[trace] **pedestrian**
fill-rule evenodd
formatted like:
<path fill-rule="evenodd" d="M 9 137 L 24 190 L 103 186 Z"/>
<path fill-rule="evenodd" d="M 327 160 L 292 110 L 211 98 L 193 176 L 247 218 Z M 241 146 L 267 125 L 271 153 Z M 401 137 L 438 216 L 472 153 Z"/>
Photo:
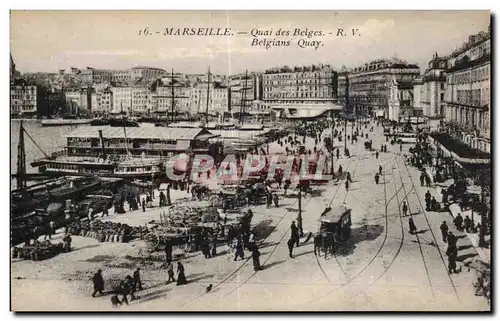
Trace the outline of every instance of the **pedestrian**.
<path fill-rule="evenodd" d="M 378 173 L 376 173 L 375 176 L 375 180 L 376 184 L 379 184 L 379 181 L 380 177 Z"/>
<path fill-rule="evenodd" d="M 337 147 L 336 154 L 336 158 L 339 159 L 339 155 L 340 153 L 338 148 Z"/>
<path fill-rule="evenodd" d="M 171 194 L 170 196 L 171 185 L 169 184 L 167 185 L 166 198 L 167 206 L 170 206 L 171 204 Z"/>
<path fill-rule="evenodd" d="M 104 292 L 104 283 L 105 283 L 102 276 L 102 271 L 103 270 L 99 269 L 98 270 L 94 275 L 92 279 L 93 283 L 94 292 L 92 293 L 92 297 L 95 297 L 98 292 L 100 295 L 104 295 L 103 290 Z"/>
<path fill-rule="evenodd" d="M 166 261 L 168 262 L 172 261 L 172 250 L 173 252 L 172 240 L 169 238 L 165 243 L 165 251 L 164 249 L 166 256 Z"/>
<path fill-rule="evenodd" d="M 260 262 L 260 253 L 257 248 L 258 247 L 254 247 L 252 250 L 252 257 L 254 269 L 254 271 L 257 271 L 261 269 Z"/>
<path fill-rule="evenodd" d="M 382 167 L 383 166 L 379 165 L 379 175 L 382 175 Z"/>
<path fill-rule="evenodd" d="M 133 278 L 129 275 L 127 275 L 122 285 L 123 293 L 123 297 L 122 301 L 128 304 L 127 296 L 130 294 L 131 298 L 131 302 L 132 301 L 136 299 L 135 294 L 134 282 Z"/>
<path fill-rule="evenodd" d="M 141 291 L 139 290 L 143 290 L 143 288 L 140 276 L 140 268 L 139 267 L 134 271 L 133 275 L 134 287 L 134 289 Z"/>
<path fill-rule="evenodd" d="M 339 175 L 342 175 L 343 169 L 341 165 L 339 165 L 338 171 Z"/>
<path fill-rule="evenodd" d="M 402 207 L 403 212 L 403 216 L 407 216 L 408 211 L 408 207 L 406 201 L 404 201 Z"/>
<path fill-rule="evenodd" d="M 409 221 L 408 220 L 409 224 L 410 231 L 409 229 L 410 234 L 416 234 L 414 233 L 418 230 L 417 229 L 413 220 L 411 216 L 410 216 Z"/>
<path fill-rule="evenodd" d="M 463 229 L 463 225 L 462 227 L 463 221 L 463 219 L 460 213 L 458 213 L 454 220 L 455 225 L 457 229 L 457 230 L 462 231 Z"/>
<path fill-rule="evenodd" d="M 243 261 L 244 257 L 244 245 L 241 239 L 241 237 L 237 237 L 236 242 L 236 250 L 235 254 L 234 261 L 238 261 L 237 260 L 239 256 Z"/>
<path fill-rule="evenodd" d="M 448 270 L 449 274 L 456 273 L 458 273 L 456 269 L 457 252 L 458 251 L 454 250 L 448 255 Z"/>
<path fill-rule="evenodd" d="M 146 203 L 145 199 L 142 199 L 142 205 L 141 203 L 142 207 L 142 211 L 145 212 L 146 207 Z"/>
<path fill-rule="evenodd" d="M 208 239 L 207 238 L 203 238 L 201 248 L 201 250 L 205 258 L 207 259 L 211 258 L 210 252 L 210 248 Z"/>
<path fill-rule="evenodd" d="M 62 240 L 63 240 L 63 248 L 66 253 L 71 251 L 71 243 L 72 241 L 71 234 L 69 233 L 65 235 Z"/>
<path fill-rule="evenodd" d="M 447 238 L 448 244 L 450 247 L 455 248 L 457 247 L 457 240 L 456 236 L 451 232 L 453 231 L 449 231 L 448 234 Z"/>
<path fill-rule="evenodd" d="M 176 281 L 174 277 L 174 270 L 173 263 L 170 261 L 168 261 L 167 264 L 167 270 L 169 278 L 168 277 L 167 283 L 174 282 Z"/>
<path fill-rule="evenodd" d="M 402 144 L 400 144 L 400 149 L 399 147 L 401 153 L 402 151 Z"/>
<path fill-rule="evenodd" d="M 270 208 L 272 203 L 272 196 L 269 192 L 267 195 L 267 208 Z"/>
<path fill-rule="evenodd" d="M 165 205 L 165 195 L 163 191 L 160 191 L 159 198 L 159 206 L 162 207 Z"/>
<path fill-rule="evenodd" d="M 345 187 L 347 192 L 349 189 L 349 180 L 346 180 L 345 183 Z"/>
<path fill-rule="evenodd" d="M 213 234 L 212 239 L 210 251 L 211 256 L 214 257 L 217 255 L 217 236 Z"/>
<path fill-rule="evenodd" d="M 423 172 L 420 174 L 420 182 L 422 187 L 424 186 L 425 176 Z"/>
<path fill-rule="evenodd" d="M 273 197 L 275 206 L 278 207 L 279 207 L 279 199 L 277 194 L 275 193 Z"/>
<path fill-rule="evenodd" d="M 351 176 L 350 172 L 347 172 L 346 176 L 347 174 L 346 180 L 347 178 L 347 182 L 348 180 L 351 184 L 352 182 Z"/>
<path fill-rule="evenodd" d="M 107 206 L 106 206 L 103 211 L 102 217 L 107 216 L 109 216 L 109 210 Z"/>
<path fill-rule="evenodd" d="M 439 205 L 436 199 L 434 198 L 436 197 L 432 197 L 431 202 L 431 210 L 436 212 L 439 211 Z"/>
<path fill-rule="evenodd" d="M 48 225 L 48 229 L 47 233 L 46 238 L 51 239 L 52 235 L 55 234 L 55 222 L 51 220 Z"/>
<path fill-rule="evenodd" d="M 442 235 L 442 239 L 444 243 L 447 243 L 447 239 L 449 230 L 449 226 L 448 228 L 446 221 L 443 221 L 440 227 L 440 228 Z"/>
<path fill-rule="evenodd" d="M 300 237 L 299 231 L 296 225 L 295 226 L 295 221 L 292 221 L 291 227 L 291 238 L 295 241 L 296 245 L 296 247 L 299 247 L 299 243 Z"/>
<path fill-rule="evenodd" d="M 465 230 L 467 233 L 471 231 L 470 230 L 472 226 L 472 221 L 467 214 L 464 220 L 464 226 Z"/>
<path fill-rule="evenodd" d="M 287 241 L 287 245 L 289 250 L 289 257 L 292 258 L 293 258 L 293 249 L 295 242 L 296 241 L 292 238 L 291 238 Z"/>
<path fill-rule="evenodd" d="M 185 270 L 184 267 L 181 262 L 177 262 L 177 267 L 178 275 L 177 282 L 177 286 L 186 284 L 187 282 L 185 274 Z"/>
<path fill-rule="evenodd" d="M 379 156 L 379 152 L 377 150 L 375 154 L 377 160 Z"/>

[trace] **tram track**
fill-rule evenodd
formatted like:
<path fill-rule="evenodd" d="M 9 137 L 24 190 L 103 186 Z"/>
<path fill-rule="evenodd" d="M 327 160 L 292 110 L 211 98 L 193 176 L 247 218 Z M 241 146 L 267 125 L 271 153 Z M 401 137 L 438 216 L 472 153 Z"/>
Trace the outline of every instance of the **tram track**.
<path fill-rule="evenodd" d="M 248 256 L 245 260 L 240 266 L 214 285 L 211 290 L 213 290 L 218 287 L 225 283 L 229 280 L 244 268 L 250 260 L 252 256 Z M 262 240 L 261 244 L 267 241 L 267 240 L 277 228 L 283 221 L 291 212 L 290 210 L 286 210 L 285 214 L 283 214 L 266 238 Z M 276 243 L 273 248 L 268 254 L 267 259 L 260 266 L 264 266 L 268 261 L 289 231 L 285 232 Z M 226 297 L 235 291 L 250 280 L 257 272 L 255 270 L 243 283 L 239 283 L 239 286 L 234 289 L 229 293 L 222 297 Z M 185 306 L 207 294 L 205 293 L 201 293 L 195 297 L 185 303 L 183 306 Z M 298 202 L 297 198 L 289 207 L 294 207 Z M 312 198 L 309 198 L 303 206 L 307 205 Z M 338 185 L 334 197 L 340 187 L 340 185 Z M 349 163 L 348 167 L 352 162 L 355 158 Z"/>
<path fill-rule="evenodd" d="M 439 255 L 444 268 L 452 287 L 455 295 L 458 301 L 460 302 L 460 299 L 458 295 L 458 292 L 451 276 L 448 272 L 447 264 L 443 256 L 442 252 L 437 245 L 439 244 L 435 235 L 432 229 L 432 227 L 427 216 L 427 213 L 418 194 L 416 196 L 419 206 L 424 217 L 430 232 L 432 236 L 433 241 L 436 245 L 436 249 Z M 411 182 L 413 190 L 417 191 L 410 172 L 406 163 L 404 163 L 404 166 L 410 182 Z M 417 233 L 417 238 L 419 246 L 421 247 L 421 244 Z"/>
<path fill-rule="evenodd" d="M 288 229 L 280 238 L 274 246 L 272 250 L 269 252 L 267 257 L 261 265 L 263 267 L 265 266 L 272 256 L 276 250 L 282 243 L 282 242 L 285 237 L 289 232 Z M 257 274 L 257 271 L 254 271 L 247 279 L 240 283 L 239 283 L 237 287 L 236 287 L 228 293 L 223 296 L 222 298 L 224 298 L 230 295 L 236 291 L 244 285 Z M 329 204 L 331 205 L 333 201 L 341 186 L 342 185 L 338 184 L 334 194 Z M 353 157 L 350 161 L 346 167 L 346 171 L 354 161 L 357 158 Z M 313 199 L 311 198 L 310 197 L 304 205 L 304 207 Z M 280 220 L 280 222 L 276 225 L 275 229 L 277 227 L 282 220 Z M 250 260 L 248 259 L 245 263 L 244 266 Z M 235 275 L 243 266 L 235 273 L 232 274 Z M 284 215 L 286 216 L 290 211 L 286 211 L 288 213 Z M 227 281 L 228 277 L 226 280 Z"/>
<path fill-rule="evenodd" d="M 426 260 L 424 255 L 421 241 L 417 230 L 415 235 L 419 249 L 426 274 L 431 291 L 433 297 L 435 296 L 434 287 L 433 289 L 432 281 L 429 274 L 429 271 Z M 411 218 L 412 213 L 410 205 L 409 197 L 409 193 L 406 198 L 407 200 L 408 211 L 410 216 Z M 403 176 L 401 172 L 401 170 L 398 166 L 398 170 L 400 175 L 401 184 L 404 190 L 406 190 L 404 186 Z M 412 192 L 411 191 L 415 190 L 414 186 L 412 186 L 409 192 L 410 193 Z M 417 194 L 417 199 L 419 199 L 418 195 Z M 411 182 L 411 178 L 410 176 L 410 180 Z"/>
<path fill-rule="evenodd" d="M 385 216 L 385 231 L 384 238 L 380 246 L 375 254 L 371 259 L 357 274 L 352 277 L 348 277 L 347 281 L 339 286 L 341 288 L 345 287 L 351 283 L 360 276 L 370 267 L 380 254 L 384 247 L 388 237 L 387 232 L 389 223 L 388 216 L 388 206 L 403 188 L 403 186 L 396 190 L 393 195 L 388 199 L 387 198 L 386 182 L 385 171 L 384 172 L 384 182 Z M 398 250 L 388 266 L 384 270 L 374 282 L 370 283 L 373 284 L 381 278 L 387 271 L 394 262 L 399 255 L 404 241 L 404 234 L 402 229 L 402 236 L 399 240 Z M 333 293 L 335 291 L 331 291 L 325 295 L 314 301 L 317 301 L 323 299 Z M 395 155 L 393 158 L 385 163 L 383 167 L 386 167 L 389 162 L 393 162 L 398 158 Z M 339 287 L 337 285 L 333 284 L 325 274 L 325 277 L 329 282 L 331 286 Z M 320 270 L 324 271 L 322 267 L 320 265 Z M 318 259 L 318 264 L 321 265 L 319 261 Z M 396 183 L 394 188 L 396 189 Z M 399 214 L 401 221 L 402 221 L 401 217 Z M 405 197 L 407 196 L 405 192 Z"/>

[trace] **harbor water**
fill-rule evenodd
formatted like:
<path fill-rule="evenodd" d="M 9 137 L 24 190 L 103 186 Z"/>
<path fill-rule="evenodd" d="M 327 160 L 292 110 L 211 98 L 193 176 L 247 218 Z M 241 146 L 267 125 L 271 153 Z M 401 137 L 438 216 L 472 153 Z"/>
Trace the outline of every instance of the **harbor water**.
<path fill-rule="evenodd" d="M 23 125 L 27 133 L 33 138 L 36 143 L 43 151 L 49 155 L 53 152 L 63 149 L 66 143 L 65 135 L 76 128 L 84 126 L 89 126 L 89 124 L 68 126 L 60 126 L 42 127 L 40 120 L 23 120 Z M 26 158 L 26 171 L 29 173 L 37 173 L 37 168 L 34 168 L 29 164 L 36 159 L 44 157 L 43 153 L 26 134 L 24 135 Z M 17 166 L 18 148 L 20 124 L 20 120 L 11 120 L 11 173 L 13 174 L 17 172 Z M 11 179 L 11 188 L 15 188 L 16 184 L 15 179 Z"/>

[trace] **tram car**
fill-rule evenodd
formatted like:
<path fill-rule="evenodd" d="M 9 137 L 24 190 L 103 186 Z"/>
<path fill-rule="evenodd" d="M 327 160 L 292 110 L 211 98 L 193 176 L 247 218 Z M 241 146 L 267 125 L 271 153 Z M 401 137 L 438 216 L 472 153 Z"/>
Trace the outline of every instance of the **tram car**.
<path fill-rule="evenodd" d="M 336 208 L 329 208 L 323 213 L 319 219 L 320 224 L 319 233 L 323 235 L 333 234 L 335 241 L 345 241 L 349 239 L 351 235 L 351 214 L 352 210 L 345 207 L 341 206 Z"/>

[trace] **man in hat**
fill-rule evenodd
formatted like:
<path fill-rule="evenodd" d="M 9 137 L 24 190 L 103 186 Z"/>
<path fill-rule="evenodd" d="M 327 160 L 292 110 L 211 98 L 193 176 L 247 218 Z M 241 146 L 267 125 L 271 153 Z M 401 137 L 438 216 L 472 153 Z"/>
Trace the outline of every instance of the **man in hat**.
<path fill-rule="evenodd" d="M 137 267 L 133 274 L 134 288 L 136 290 L 143 290 L 142 283 L 140 277 L 140 269 L 141 268 Z"/>
<path fill-rule="evenodd" d="M 440 228 L 442 235 L 443 242 L 446 243 L 447 241 L 448 234 L 449 228 L 447 225 L 446 221 L 443 221 L 440 227 Z"/>
<path fill-rule="evenodd" d="M 98 292 L 100 295 L 104 295 L 103 291 L 104 289 L 104 281 L 102 275 L 102 271 L 103 270 L 99 269 L 98 270 L 94 275 L 92 279 L 93 283 L 94 291 L 92 294 L 92 297 L 95 297 Z"/>

